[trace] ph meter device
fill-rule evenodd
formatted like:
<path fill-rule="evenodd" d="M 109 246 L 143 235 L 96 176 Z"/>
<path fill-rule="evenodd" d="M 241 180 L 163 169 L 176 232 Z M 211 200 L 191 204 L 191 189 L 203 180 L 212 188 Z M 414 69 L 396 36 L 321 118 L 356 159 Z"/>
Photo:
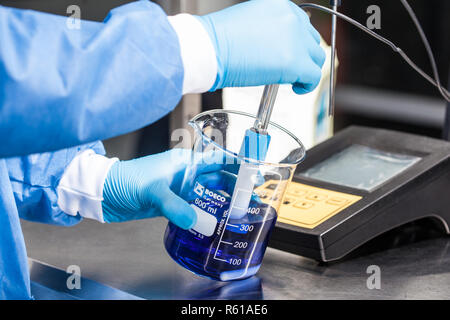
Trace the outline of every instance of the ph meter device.
<path fill-rule="evenodd" d="M 417 135 L 382 129 L 352 126 L 338 133 L 334 136 L 309 150 L 303 163 L 299 165 L 284 195 L 271 194 L 271 184 L 262 186 L 269 197 L 283 196 L 282 205 L 268 246 L 324 262 L 340 259 L 370 240 L 386 232 L 404 224 L 427 217 L 433 217 L 440 221 L 448 234 L 450 218 L 450 142 Z"/>

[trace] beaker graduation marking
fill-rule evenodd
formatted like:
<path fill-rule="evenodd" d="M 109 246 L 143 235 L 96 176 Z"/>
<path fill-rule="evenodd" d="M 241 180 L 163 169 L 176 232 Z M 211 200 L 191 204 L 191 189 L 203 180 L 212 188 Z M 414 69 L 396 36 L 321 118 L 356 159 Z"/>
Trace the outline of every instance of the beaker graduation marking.
<path fill-rule="evenodd" d="M 234 225 L 228 222 L 231 215 L 231 212 L 234 206 L 234 202 L 235 197 L 234 196 L 231 202 L 230 207 L 227 213 L 226 223 L 225 221 L 224 227 L 221 231 L 221 235 L 216 249 L 214 254 L 213 259 L 232 264 L 233 262 L 231 257 L 230 261 L 217 257 L 217 253 L 221 250 L 220 249 L 221 244 L 228 245 L 232 245 L 234 243 L 222 240 L 224 235 L 225 231 L 227 231 L 227 226 L 238 228 L 241 226 L 239 225 Z M 259 229 L 257 235 L 253 241 L 251 252 L 248 259 L 244 269 L 243 268 L 242 273 L 235 277 L 236 280 L 243 277 L 247 274 L 249 266 L 253 257 L 257 244 L 265 225 L 267 221 L 267 216 L 271 209 L 267 209 L 263 217 L 262 221 L 262 225 Z M 280 173 L 272 171 L 267 171 L 266 175 L 267 174 L 278 176 L 280 182 L 283 179 Z M 279 184 L 277 184 L 274 190 L 275 194 L 279 188 Z M 248 192 L 247 189 L 243 191 Z M 246 232 L 252 232 L 253 228 L 252 230 Z M 249 225 L 253 225 L 250 222 Z M 207 261 L 205 267 L 208 263 Z M 253 193 L 253 189 L 251 192 Z M 207 260 L 209 260 L 209 256 Z"/>

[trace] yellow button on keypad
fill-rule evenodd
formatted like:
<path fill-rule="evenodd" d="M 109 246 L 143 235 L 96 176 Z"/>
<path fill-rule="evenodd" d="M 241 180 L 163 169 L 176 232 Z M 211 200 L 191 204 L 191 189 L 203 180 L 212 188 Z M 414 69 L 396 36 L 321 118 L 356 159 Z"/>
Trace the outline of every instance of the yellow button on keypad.
<path fill-rule="evenodd" d="M 306 195 L 306 199 L 312 200 L 315 201 L 322 201 L 326 199 L 328 197 L 325 195 L 313 192 L 311 192 Z"/>
<path fill-rule="evenodd" d="M 293 206 L 296 208 L 304 209 L 308 209 L 314 206 L 314 204 L 313 203 L 301 200 L 299 201 L 297 201 Z"/>
<path fill-rule="evenodd" d="M 295 203 L 297 199 L 294 197 L 286 196 L 283 201 L 283 204 L 287 205 Z"/>
<path fill-rule="evenodd" d="M 301 196 L 306 194 L 307 192 L 307 191 L 293 187 L 288 187 L 287 193 L 290 195 L 297 196 Z"/>
<path fill-rule="evenodd" d="M 347 199 L 334 197 L 335 198 L 331 198 L 326 201 L 326 203 L 334 205 L 339 205 L 337 206 L 343 205 L 349 201 Z"/>

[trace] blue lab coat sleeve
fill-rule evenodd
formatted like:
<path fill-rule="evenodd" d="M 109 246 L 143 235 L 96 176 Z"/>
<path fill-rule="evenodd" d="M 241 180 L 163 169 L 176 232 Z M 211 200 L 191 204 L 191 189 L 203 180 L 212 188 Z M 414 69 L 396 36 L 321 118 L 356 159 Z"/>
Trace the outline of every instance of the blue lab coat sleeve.
<path fill-rule="evenodd" d="M 177 36 L 160 7 L 148 1 L 141 0 L 113 9 L 102 23 L 82 20 L 78 29 L 65 17 L 28 10 L 21 10 L 0 6 L 0 158 L 57 150 L 119 135 L 132 131 L 152 123 L 165 115 L 175 107 L 181 97 L 184 73 Z"/>
<path fill-rule="evenodd" d="M 20 218 L 32 221 L 58 225 L 69 226 L 78 223 L 81 219 L 80 215 L 75 216 L 69 215 L 61 211 L 57 204 L 57 194 L 56 189 L 65 169 L 78 153 L 90 148 L 99 154 L 106 154 L 101 142 L 96 142 L 53 152 L 50 152 L 25 156 L 7 158 L 5 161 L 15 201 Z"/>
<path fill-rule="evenodd" d="M 76 147 L 46 153 L 0 159 L 0 289 L 0 299 L 32 299 L 26 250 L 20 222 L 18 217 L 33 221 L 67 226 L 75 224 L 81 220 L 81 215 L 71 216 L 61 211 L 57 204 L 56 188 L 66 167 L 78 153 L 90 148 L 101 155 L 105 151 L 100 141 Z"/>

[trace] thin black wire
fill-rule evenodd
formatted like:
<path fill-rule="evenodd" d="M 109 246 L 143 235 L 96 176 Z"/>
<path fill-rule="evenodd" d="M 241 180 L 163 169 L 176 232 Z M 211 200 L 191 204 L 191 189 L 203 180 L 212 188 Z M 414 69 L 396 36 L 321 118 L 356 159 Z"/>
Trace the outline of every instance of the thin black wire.
<path fill-rule="evenodd" d="M 407 11 L 415 25 L 418 32 L 424 45 L 428 55 L 432 69 L 435 81 L 439 90 L 443 96 L 448 98 L 448 93 L 444 93 L 442 86 L 440 82 L 438 70 L 432 50 L 427 38 L 422 28 L 418 19 L 413 10 L 409 4 L 406 0 L 400 0 L 403 5 Z"/>
<path fill-rule="evenodd" d="M 420 68 L 408 57 L 404 51 L 389 40 L 381 36 L 363 25 L 357 21 L 341 13 L 320 5 L 309 3 L 303 3 L 298 5 L 299 7 L 306 8 L 312 8 L 332 14 L 350 23 L 382 42 L 391 47 L 396 52 L 417 72 L 428 81 L 439 89 L 440 92 L 446 101 L 450 102 L 450 93 L 446 89 L 442 88 L 439 78 L 435 61 L 428 42 L 424 33 L 418 21 L 411 8 L 405 0 L 401 0 L 414 22 L 420 34 L 428 53 L 432 67 L 433 67 L 434 79 Z"/>

